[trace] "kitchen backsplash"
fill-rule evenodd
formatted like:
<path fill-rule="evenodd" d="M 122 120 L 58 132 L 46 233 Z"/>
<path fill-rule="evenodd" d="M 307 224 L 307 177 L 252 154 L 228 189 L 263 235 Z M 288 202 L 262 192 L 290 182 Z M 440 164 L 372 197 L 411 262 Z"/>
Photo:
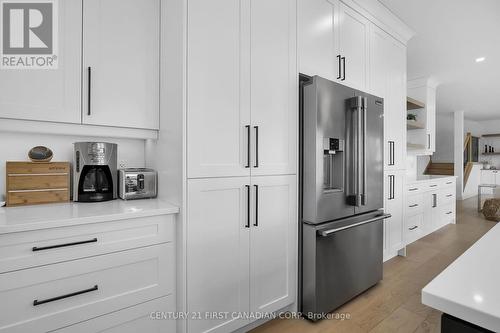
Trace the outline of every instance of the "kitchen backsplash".
<path fill-rule="evenodd" d="M 49 147 L 54 153 L 53 161 L 67 161 L 72 162 L 73 156 L 73 143 L 79 141 L 97 141 L 112 142 L 118 144 L 118 167 L 145 167 L 145 140 L 139 139 L 124 139 L 104 138 L 55 135 L 0 132 L 0 201 L 4 201 L 5 189 L 5 161 L 24 161 L 28 160 L 27 154 L 30 149 L 35 146 L 41 145 Z"/>

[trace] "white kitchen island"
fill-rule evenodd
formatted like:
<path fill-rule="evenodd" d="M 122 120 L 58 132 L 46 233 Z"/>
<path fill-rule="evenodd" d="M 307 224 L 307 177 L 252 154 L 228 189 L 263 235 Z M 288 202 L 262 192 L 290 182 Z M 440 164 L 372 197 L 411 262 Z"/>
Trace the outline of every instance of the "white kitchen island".
<path fill-rule="evenodd" d="M 496 225 L 470 248 L 425 287 L 422 291 L 422 303 L 437 310 L 444 312 L 442 324 L 442 332 L 485 332 L 489 330 L 500 333 L 500 225 Z"/>

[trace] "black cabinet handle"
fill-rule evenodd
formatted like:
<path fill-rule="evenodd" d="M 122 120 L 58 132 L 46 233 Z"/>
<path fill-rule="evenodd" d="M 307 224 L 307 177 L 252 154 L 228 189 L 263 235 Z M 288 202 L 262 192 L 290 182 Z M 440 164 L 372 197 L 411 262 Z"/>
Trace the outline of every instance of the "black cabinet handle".
<path fill-rule="evenodd" d="M 34 300 L 32 305 L 36 306 L 55 301 L 67 298 L 72 297 L 83 294 L 98 290 L 98 285 L 95 285 L 94 287 L 87 289 L 67 294 L 43 300 Z"/>
<path fill-rule="evenodd" d="M 259 199 L 259 195 L 258 193 L 259 187 L 258 185 L 254 185 L 255 191 L 255 219 L 254 226 L 258 227 L 258 217 Z"/>
<path fill-rule="evenodd" d="M 389 145 L 389 166 L 394 166 L 395 164 L 395 142 L 393 141 L 388 141 Z"/>
<path fill-rule="evenodd" d="M 338 64 L 338 75 L 337 79 L 341 79 L 342 75 L 341 73 L 342 73 L 341 57 L 340 53 L 338 56 L 337 54 Z"/>
<path fill-rule="evenodd" d="M 432 194 L 433 198 L 433 203 L 432 207 L 435 208 L 437 207 L 437 194 Z"/>
<path fill-rule="evenodd" d="M 417 188 L 410 188 L 409 191 L 416 191 L 419 189 Z"/>
<path fill-rule="evenodd" d="M 417 204 L 412 204 L 414 205 L 410 205 L 409 208 L 412 208 L 420 206 Z"/>
<path fill-rule="evenodd" d="M 88 99 L 87 104 L 88 102 L 87 109 L 87 115 L 91 116 L 91 71 L 92 73 L 91 67 L 88 67 L 87 72 L 88 70 L 88 95 L 87 97 Z"/>
<path fill-rule="evenodd" d="M 246 221 L 245 228 L 250 228 L 250 185 L 245 185 L 247 192 L 247 217 Z"/>
<path fill-rule="evenodd" d="M 246 125 L 245 127 L 247 131 L 247 163 L 245 166 L 245 168 L 250 168 L 250 162 L 251 156 L 250 158 L 251 153 L 250 134 L 250 125 Z"/>
<path fill-rule="evenodd" d="M 428 149 L 431 149 L 431 135 L 429 134 L 427 134 L 428 138 Z"/>
<path fill-rule="evenodd" d="M 411 231 L 417 229 L 418 227 L 419 226 L 415 226 L 408 229 L 411 230 Z"/>
<path fill-rule="evenodd" d="M 389 198 L 387 199 L 391 200 L 395 199 L 395 195 L 394 191 L 395 185 L 395 176 L 393 175 L 389 175 Z"/>
<path fill-rule="evenodd" d="M 429 187 L 433 188 L 438 186 L 434 184 L 435 185 L 429 185 Z"/>
<path fill-rule="evenodd" d="M 450 195 L 446 195 L 446 197 L 452 197 L 454 195 L 452 194 L 448 194 Z"/>
<path fill-rule="evenodd" d="M 259 132 L 259 128 L 258 126 L 254 126 L 255 132 L 255 147 L 256 151 L 255 156 L 255 163 L 254 167 L 257 168 L 259 167 Z"/>
<path fill-rule="evenodd" d="M 53 245 L 41 247 L 33 247 L 32 250 L 34 252 L 52 249 L 64 247 L 73 246 L 84 244 L 93 243 L 97 242 L 98 240 L 97 238 L 93 238 L 93 239 L 82 241 L 68 243 Z"/>
<path fill-rule="evenodd" d="M 445 214 L 448 215 L 452 214 L 452 212 L 450 211 Z"/>
<path fill-rule="evenodd" d="M 346 59 L 345 57 L 341 57 L 343 70 L 342 77 L 341 81 L 345 81 L 346 77 Z"/>

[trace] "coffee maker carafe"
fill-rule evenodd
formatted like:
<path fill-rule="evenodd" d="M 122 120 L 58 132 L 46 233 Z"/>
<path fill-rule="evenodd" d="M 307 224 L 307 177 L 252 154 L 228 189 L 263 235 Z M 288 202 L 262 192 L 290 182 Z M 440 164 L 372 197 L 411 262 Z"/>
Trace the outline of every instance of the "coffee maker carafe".
<path fill-rule="evenodd" d="M 73 200 L 81 202 L 97 202 L 111 200 L 117 198 L 117 145 L 112 143 L 96 142 L 76 142 L 74 145 L 74 164 Z"/>

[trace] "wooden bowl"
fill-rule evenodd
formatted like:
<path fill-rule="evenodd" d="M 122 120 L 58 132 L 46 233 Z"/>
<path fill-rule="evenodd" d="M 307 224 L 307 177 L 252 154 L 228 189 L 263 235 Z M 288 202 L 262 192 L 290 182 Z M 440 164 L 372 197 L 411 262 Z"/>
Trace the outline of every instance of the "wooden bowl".
<path fill-rule="evenodd" d="M 50 162 L 53 157 L 53 153 L 49 148 L 42 146 L 36 146 L 31 149 L 28 154 L 29 159 L 33 162 Z"/>

